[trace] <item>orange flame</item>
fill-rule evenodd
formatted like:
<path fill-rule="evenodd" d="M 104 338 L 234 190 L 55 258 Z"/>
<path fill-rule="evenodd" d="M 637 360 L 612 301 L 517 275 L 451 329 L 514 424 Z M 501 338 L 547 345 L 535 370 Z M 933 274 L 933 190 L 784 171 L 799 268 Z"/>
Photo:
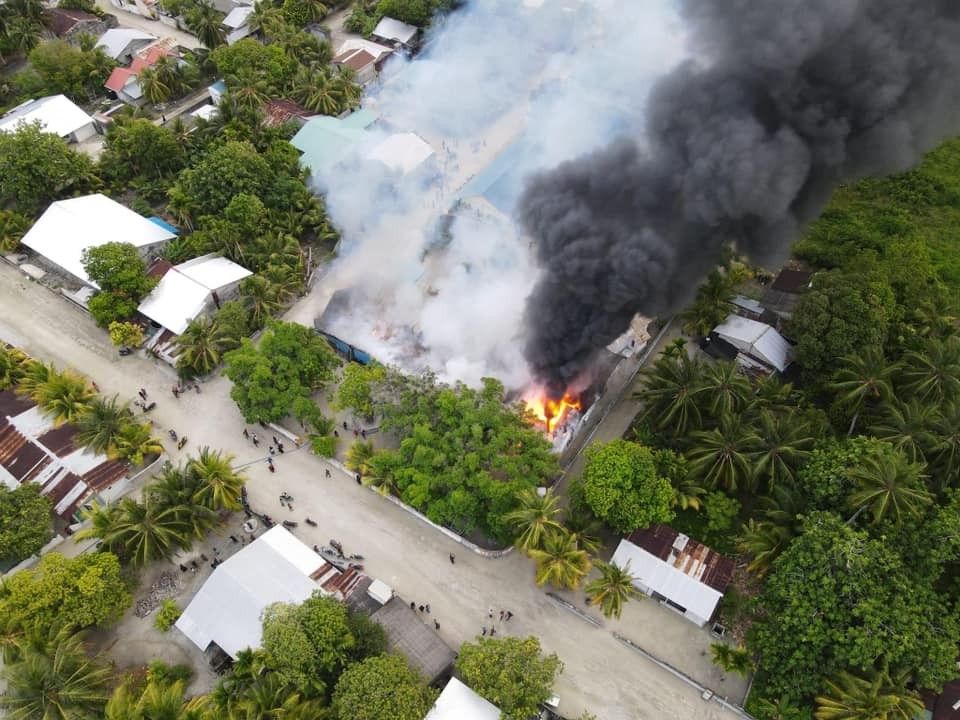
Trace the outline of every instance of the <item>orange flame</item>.
<path fill-rule="evenodd" d="M 542 389 L 533 389 L 522 398 L 527 409 L 533 416 L 535 420 L 543 424 L 546 428 L 548 433 L 552 435 L 556 428 L 567 416 L 573 410 L 579 411 L 582 407 L 580 401 L 568 394 L 557 400 L 550 399 Z"/>

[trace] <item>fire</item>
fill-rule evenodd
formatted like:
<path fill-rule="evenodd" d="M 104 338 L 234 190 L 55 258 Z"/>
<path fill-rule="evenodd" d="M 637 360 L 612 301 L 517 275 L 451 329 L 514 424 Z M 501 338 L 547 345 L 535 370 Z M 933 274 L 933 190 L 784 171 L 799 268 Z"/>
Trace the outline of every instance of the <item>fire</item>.
<path fill-rule="evenodd" d="M 536 420 L 544 424 L 549 434 L 553 434 L 558 425 L 574 410 L 582 410 L 581 402 L 576 398 L 568 394 L 557 400 L 550 399 L 542 389 L 533 389 L 522 398 L 526 407 Z"/>

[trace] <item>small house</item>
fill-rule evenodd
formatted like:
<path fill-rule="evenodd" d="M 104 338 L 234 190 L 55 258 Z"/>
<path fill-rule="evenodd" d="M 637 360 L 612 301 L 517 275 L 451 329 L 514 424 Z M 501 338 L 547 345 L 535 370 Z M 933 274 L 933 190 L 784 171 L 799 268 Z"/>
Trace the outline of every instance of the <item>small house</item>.
<path fill-rule="evenodd" d="M 426 716 L 424 720 L 499 720 L 501 715 L 500 709 L 482 697 L 465 684 L 456 678 L 451 678 L 438 697 L 433 706 Z"/>
<path fill-rule="evenodd" d="M 789 320 L 792 316 L 793 311 L 800 298 L 810 287 L 813 273 L 805 270 L 789 269 L 782 269 L 764 293 L 760 301 L 762 306 L 772 312 L 781 320 Z"/>
<path fill-rule="evenodd" d="M 0 132 L 14 132 L 24 124 L 39 123 L 43 131 L 53 133 L 71 143 L 81 143 L 93 137 L 97 132 L 94 119 L 62 94 L 29 100 L 13 108 L 0 118 Z"/>
<path fill-rule="evenodd" d="M 271 99 L 263 106 L 264 124 L 269 127 L 278 126 L 291 122 L 300 127 L 317 114 L 288 99 Z"/>
<path fill-rule="evenodd" d="M 755 369 L 756 362 L 782 374 L 792 362 L 792 346 L 778 331 L 769 325 L 737 315 L 730 314 L 724 322 L 716 327 L 711 334 L 727 342 L 738 351 L 737 361 L 749 369 Z"/>
<path fill-rule="evenodd" d="M 156 42 L 135 52 L 130 63 L 127 67 L 118 67 L 113 69 L 105 84 L 106 88 L 114 92 L 118 99 L 128 104 L 136 106 L 142 105 L 147 101 L 137 76 L 146 68 L 151 67 L 161 58 L 167 56 L 176 57 L 177 53 L 174 51 L 175 41 L 170 38 Z"/>
<path fill-rule="evenodd" d="M 350 38 L 342 44 L 332 62 L 336 66 L 349 68 L 355 75 L 357 82 L 367 84 L 378 76 L 387 60 L 394 52 L 392 48 L 359 38 Z"/>
<path fill-rule="evenodd" d="M 417 47 L 419 40 L 420 28 L 390 17 L 383 17 L 377 25 L 371 34 L 373 40 L 393 48 L 400 48 L 411 51 Z"/>
<path fill-rule="evenodd" d="M 129 65 L 137 53 L 157 41 L 157 37 L 141 30 L 130 28 L 111 28 L 101 35 L 96 46 L 102 50 L 107 56 L 115 60 L 121 65 Z"/>
<path fill-rule="evenodd" d="M 116 8 L 154 20 L 158 19 L 158 0 L 110 0 L 111 4 Z"/>
<path fill-rule="evenodd" d="M 733 561 L 720 555 L 706 546 L 665 525 L 655 525 L 649 528 L 635 531 L 621 540 L 610 562 L 621 568 L 629 567 L 629 571 L 634 577 L 634 584 L 638 589 L 701 627 L 710 621 L 731 579 L 734 567 Z"/>
<path fill-rule="evenodd" d="M 249 24 L 249 19 L 254 10 L 253 5 L 241 5 L 231 9 L 222 22 L 223 30 L 224 28 L 226 44 L 231 45 L 242 39 L 251 35 L 253 31 Z"/>
<path fill-rule="evenodd" d="M 87 35 L 98 36 L 109 28 L 109 16 L 102 18 L 94 14 L 82 10 L 54 7 L 44 10 L 43 17 L 44 23 L 50 32 L 57 37 L 69 41 L 74 41 L 81 35 Z"/>
<path fill-rule="evenodd" d="M 371 615 L 371 619 L 383 627 L 386 635 L 388 651 L 401 654 L 407 659 L 411 667 L 430 684 L 436 684 L 447 678 L 456 656 L 455 652 L 441 639 L 434 629 L 426 624 L 421 616 L 399 597 L 393 597 Z"/>

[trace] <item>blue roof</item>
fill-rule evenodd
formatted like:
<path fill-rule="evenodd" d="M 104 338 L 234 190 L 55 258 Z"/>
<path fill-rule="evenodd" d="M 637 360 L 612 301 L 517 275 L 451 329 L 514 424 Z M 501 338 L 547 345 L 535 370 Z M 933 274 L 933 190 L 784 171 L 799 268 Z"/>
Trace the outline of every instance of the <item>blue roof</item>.
<path fill-rule="evenodd" d="M 309 169 L 315 177 L 336 164 L 353 146 L 367 137 L 367 130 L 377 119 L 377 115 L 367 110 L 359 110 L 342 119 L 329 116 L 321 116 L 308 120 L 290 141 L 302 153 L 301 164 Z"/>
<path fill-rule="evenodd" d="M 218 80 L 210 86 L 210 90 L 211 89 L 221 94 L 225 94 L 227 92 L 227 88 L 223 80 Z"/>
<path fill-rule="evenodd" d="M 528 137 L 520 137 L 499 154 L 479 173 L 464 186 L 458 197 L 465 200 L 474 197 L 482 196 L 495 207 L 507 215 L 511 215 L 529 170 L 538 166 L 536 144 Z"/>
<path fill-rule="evenodd" d="M 153 216 L 147 219 L 162 228 L 176 235 L 179 234 L 179 229 L 167 222 L 161 218 L 156 216 Z"/>

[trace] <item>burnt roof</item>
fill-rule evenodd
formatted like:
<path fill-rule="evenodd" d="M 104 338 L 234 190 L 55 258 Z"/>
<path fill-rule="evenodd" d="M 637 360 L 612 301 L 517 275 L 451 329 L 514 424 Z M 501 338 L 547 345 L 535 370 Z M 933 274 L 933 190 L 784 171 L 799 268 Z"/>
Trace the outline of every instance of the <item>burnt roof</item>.
<path fill-rule="evenodd" d="M 684 535 L 682 537 L 687 538 L 684 546 L 678 551 L 674 549 L 674 545 L 682 533 L 668 526 L 658 524 L 645 529 L 636 530 L 627 536 L 627 540 L 664 562 L 669 562 L 677 569 L 723 594 L 730 581 L 734 568 L 734 562 L 714 551 L 705 545 Z"/>
<path fill-rule="evenodd" d="M 75 450 L 76 446 L 73 441 L 76 432 L 76 428 L 69 424 L 64 424 L 49 430 L 41 436 L 37 438 L 37 442 L 48 449 L 59 457 L 65 457 Z"/>
<path fill-rule="evenodd" d="M 426 625 L 417 613 L 413 610 L 399 597 L 394 597 L 372 615 L 372 619 L 382 626 L 386 633 L 388 650 L 399 652 L 407 659 L 411 666 L 423 676 L 429 684 L 441 677 L 450 668 L 456 656 L 453 650 L 443 642 L 434 630 Z"/>
<path fill-rule="evenodd" d="M 55 35 L 60 36 L 68 33 L 78 25 L 85 22 L 100 22 L 100 18 L 93 14 L 80 10 L 74 9 L 50 8 L 44 12 L 44 18 L 47 26 Z"/>
<path fill-rule="evenodd" d="M 0 417 L 6 418 L 18 415 L 34 406 L 35 403 L 27 397 L 18 396 L 12 389 L 7 389 L 0 392 Z"/>
<path fill-rule="evenodd" d="M 263 108 L 265 124 L 269 126 L 281 125 L 296 118 L 305 119 L 312 118 L 315 114 L 297 103 L 287 99 L 270 99 Z"/>
<path fill-rule="evenodd" d="M 147 276 L 158 280 L 162 278 L 167 272 L 173 268 L 172 263 L 162 258 L 157 258 L 151 262 L 146 271 Z"/>
<path fill-rule="evenodd" d="M 808 288 L 813 272 L 800 270 L 786 269 L 782 269 L 769 288 L 777 291 L 795 294 L 799 294 L 805 292 Z"/>

